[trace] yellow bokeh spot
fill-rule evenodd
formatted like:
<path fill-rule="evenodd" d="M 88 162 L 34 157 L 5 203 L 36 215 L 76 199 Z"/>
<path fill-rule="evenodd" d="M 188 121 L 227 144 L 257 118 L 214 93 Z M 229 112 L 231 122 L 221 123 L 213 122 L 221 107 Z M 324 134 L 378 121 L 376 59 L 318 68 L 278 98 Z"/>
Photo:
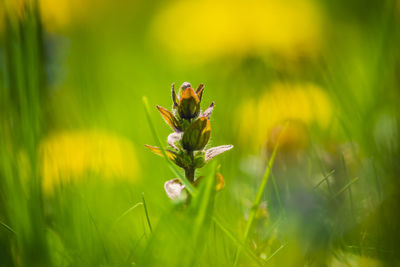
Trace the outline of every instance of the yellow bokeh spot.
<path fill-rule="evenodd" d="M 320 45 L 321 20 L 316 6 L 309 0 L 252 0 L 248 1 L 236 0 L 229 1 L 225 0 L 216 1 L 206 0 L 182 1 L 175 2 L 165 8 L 156 16 L 153 26 L 153 32 L 156 38 L 179 56 L 183 56 L 191 60 L 197 61 L 206 60 L 222 55 L 272 52 L 288 57 L 294 57 L 306 54 L 314 54 Z"/>
<path fill-rule="evenodd" d="M 240 141 L 244 144 L 254 147 L 260 147 L 265 145 L 270 137 L 277 131 L 277 127 L 283 127 L 287 122 L 291 122 L 287 128 L 288 132 L 284 135 L 289 139 L 285 141 L 289 144 L 300 142 L 303 147 L 306 140 L 301 136 L 295 136 L 297 132 L 302 135 L 306 134 L 307 128 L 313 124 L 317 125 L 321 129 L 326 129 L 330 124 L 332 117 L 332 108 L 330 100 L 327 94 L 320 88 L 312 84 L 295 84 L 275 83 L 262 95 L 257 99 L 250 99 L 244 102 L 239 108 L 237 114 L 240 123 L 239 128 Z"/>
<path fill-rule="evenodd" d="M 84 0 L 86 1 L 78 0 L 39 0 L 39 6 L 40 12 L 45 29 L 50 32 L 62 30 L 77 24 L 79 24 L 88 19 L 93 12 L 94 11 L 93 7 L 96 7 L 95 3 L 89 3 L 93 1 Z"/>
<path fill-rule="evenodd" d="M 83 178 L 89 174 L 94 174 L 106 179 L 118 179 L 134 181 L 138 176 L 139 167 L 133 145 L 129 140 L 123 137 L 100 131 L 90 130 L 85 131 L 79 131 L 55 133 L 42 141 L 39 148 L 41 167 L 42 183 L 44 191 L 48 193 L 52 192 L 56 187 L 62 184 L 67 184 Z"/>

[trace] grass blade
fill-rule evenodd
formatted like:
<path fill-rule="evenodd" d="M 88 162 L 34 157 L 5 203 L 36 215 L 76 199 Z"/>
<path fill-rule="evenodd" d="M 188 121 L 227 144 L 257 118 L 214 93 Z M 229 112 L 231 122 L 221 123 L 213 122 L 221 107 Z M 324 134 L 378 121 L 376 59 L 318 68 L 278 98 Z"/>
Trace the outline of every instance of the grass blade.
<path fill-rule="evenodd" d="M 274 189 L 278 203 L 280 210 L 281 214 L 284 214 L 284 210 L 281 202 L 279 190 L 274 176 L 271 172 L 271 178 L 273 183 Z"/>
<path fill-rule="evenodd" d="M 279 135 L 278 140 L 274 148 L 270 159 L 268 163 L 262 180 L 260 184 L 255 198 L 253 202 L 253 203 L 246 226 L 243 237 L 243 243 L 246 244 L 247 239 L 257 212 L 258 207 L 261 201 L 262 196 L 265 189 L 271 173 L 272 167 L 274 163 L 277 151 L 279 144 L 280 138 L 287 127 L 287 123 Z M 237 266 L 240 256 L 240 247 L 239 247 L 236 254 L 234 264 L 234 266 Z"/>
<path fill-rule="evenodd" d="M 144 208 L 147 221 L 151 234 L 152 232 L 152 227 L 150 221 L 149 214 L 148 216 L 148 211 L 145 200 L 144 195 L 144 193 L 142 193 L 142 201 Z"/>
<path fill-rule="evenodd" d="M 249 249 L 237 238 L 234 235 L 229 229 L 224 226 L 218 218 L 214 216 L 213 219 L 214 222 L 228 238 L 229 238 L 239 247 L 243 248 L 244 252 L 246 252 L 248 256 L 254 260 L 259 266 L 263 266 L 264 264 L 263 260 L 258 257 Z"/>
<path fill-rule="evenodd" d="M 124 213 L 117 218 L 113 224 L 113 225 L 117 224 L 120 220 L 133 210 L 137 207 L 141 205 L 143 205 L 143 203 L 141 202 L 139 202 L 137 203 L 124 212 Z"/>
<path fill-rule="evenodd" d="M 329 174 L 324 175 L 324 178 L 315 185 L 313 189 L 315 190 L 316 189 L 325 181 L 332 175 L 333 175 L 335 171 L 333 168 L 333 170 L 328 173 Z"/>
<path fill-rule="evenodd" d="M 1 225 L 6 229 L 15 235 L 17 235 L 17 234 L 11 227 L 4 223 L 5 222 L 0 221 L 0 225 Z"/>
<path fill-rule="evenodd" d="M 331 198 L 335 198 L 342 193 L 347 189 L 360 178 L 358 177 L 355 178 L 350 181 L 340 190 Z"/>
<path fill-rule="evenodd" d="M 265 261 L 266 262 L 267 262 L 273 258 L 278 252 L 284 248 L 287 244 L 283 244 L 285 245 L 282 245 L 271 254 Z"/>
<path fill-rule="evenodd" d="M 355 212 L 353 198 L 352 191 L 351 187 L 348 187 L 349 199 L 350 203 L 350 207 L 351 213 L 353 217 L 354 222 L 355 220 L 354 215 L 355 217 Z M 343 154 L 342 152 L 341 156 L 343 167 L 344 172 L 346 181 L 349 182 L 349 176 L 347 171 L 346 162 Z"/>

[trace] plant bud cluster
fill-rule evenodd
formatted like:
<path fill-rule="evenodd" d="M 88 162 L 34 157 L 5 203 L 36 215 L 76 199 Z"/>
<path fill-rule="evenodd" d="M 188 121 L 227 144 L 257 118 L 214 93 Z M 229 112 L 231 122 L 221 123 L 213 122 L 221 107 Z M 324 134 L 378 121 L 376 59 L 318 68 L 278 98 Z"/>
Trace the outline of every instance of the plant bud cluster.
<path fill-rule="evenodd" d="M 172 85 L 172 101 L 173 103 L 172 112 L 158 105 L 157 108 L 168 125 L 175 131 L 169 135 L 167 140 L 170 147 L 165 151 L 168 158 L 178 166 L 184 169 L 186 178 L 194 185 L 197 185 L 201 177 L 195 179 L 195 170 L 204 166 L 210 160 L 214 157 L 232 148 L 232 145 L 226 145 L 205 149 L 210 139 L 211 131 L 210 119 L 214 106 L 214 101 L 203 113 L 201 110 L 201 102 L 204 89 L 204 85 L 201 83 L 195 91 L 190 84 L 185 81 L 179 89 L 178 94 L 175 92 L 174 85 Z M 170 198 L 177 199 L 181 197 L 182 190 L 184 190 L 184 186 L 180 183 L 179 179 L 173 179 L 165 183 L 165 188 L 167 193 Z M 157 147 L 146 145 L 147 148 L 156 154 L 162 156 L 163 154 L 161 149 Z M 224 182 L 222 177 L 219 173 L 216 181 L 218 181 L 217 188 L 222 189 Z"/>

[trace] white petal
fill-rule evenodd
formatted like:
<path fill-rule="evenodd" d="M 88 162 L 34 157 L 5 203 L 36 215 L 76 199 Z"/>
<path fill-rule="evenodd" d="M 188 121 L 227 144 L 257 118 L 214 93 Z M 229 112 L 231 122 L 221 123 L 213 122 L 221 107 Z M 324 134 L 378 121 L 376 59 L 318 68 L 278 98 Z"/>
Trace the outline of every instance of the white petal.
<path fill-rule="evenodd" d="M 168 137 L 167 141 L 170 146 L 175 149 L 178 149 L 175 144 L 178 141 L 182 138 L 182 133 L 181 133 L 173 132 L 175 133 L 171 133 Z"/>
<path fill-rule="evenodd" d="M 233 148 L 233 145 L 221 145 L 223 146 L 214 147 L 207 150 L 206 149 L 205 158 L 206 163 L 214 157 L 220 154 Z"/>
<path fill-rule="evenodd" d="M 210 106 L 203 112 L 202 117 L 208 117 L 206 118 L 210 119 L 214 106 L 214 102 L 212 102 Z"/>
<path fill-rule="evenodd" d="M 173 200 L 177 200 L 181 198 L 182 196 L 182 191 L 185 187 L 186 186 L 182 185 L 178 178 L 176 178 L 166 182 L 164 185 L 165 190 L 169 198 L 170 198 Z"/>

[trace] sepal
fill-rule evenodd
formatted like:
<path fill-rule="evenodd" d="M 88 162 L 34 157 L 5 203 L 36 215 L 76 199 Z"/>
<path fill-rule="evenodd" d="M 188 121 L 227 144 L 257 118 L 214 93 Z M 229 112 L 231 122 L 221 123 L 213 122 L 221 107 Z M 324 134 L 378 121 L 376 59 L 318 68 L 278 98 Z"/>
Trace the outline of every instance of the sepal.
<path fill-rule="evenodd" d="M 179 132 L 183 129 L 182 128 L 179 122 L 172 113 L 168 110 L 162 107 L 157 105 L 157 108 L 161 114 L 167 124 L 168 124 L 175 130 L 173 131 Z"/>
<path fill-rule="evenodd" d="M 183 157 L 177 153 L 173 151 L 167 149 L 165 152 L 166 154 L 168 159 L 169 159 L 173 162 L 180 167 L 184 168 L 188 166 L 188 161 Z M 163 156 L 162 150 L 158 147 L 147 145 L 144 146 L 154 153 L 160 156 Z"/>
<path fill-rule="evenodd" d="M 204 90 L 204 84 L 200 84 L 196 90 L 196 95 L 198 96 L 200 103 L 202 99 L 202 95 Z"/>

